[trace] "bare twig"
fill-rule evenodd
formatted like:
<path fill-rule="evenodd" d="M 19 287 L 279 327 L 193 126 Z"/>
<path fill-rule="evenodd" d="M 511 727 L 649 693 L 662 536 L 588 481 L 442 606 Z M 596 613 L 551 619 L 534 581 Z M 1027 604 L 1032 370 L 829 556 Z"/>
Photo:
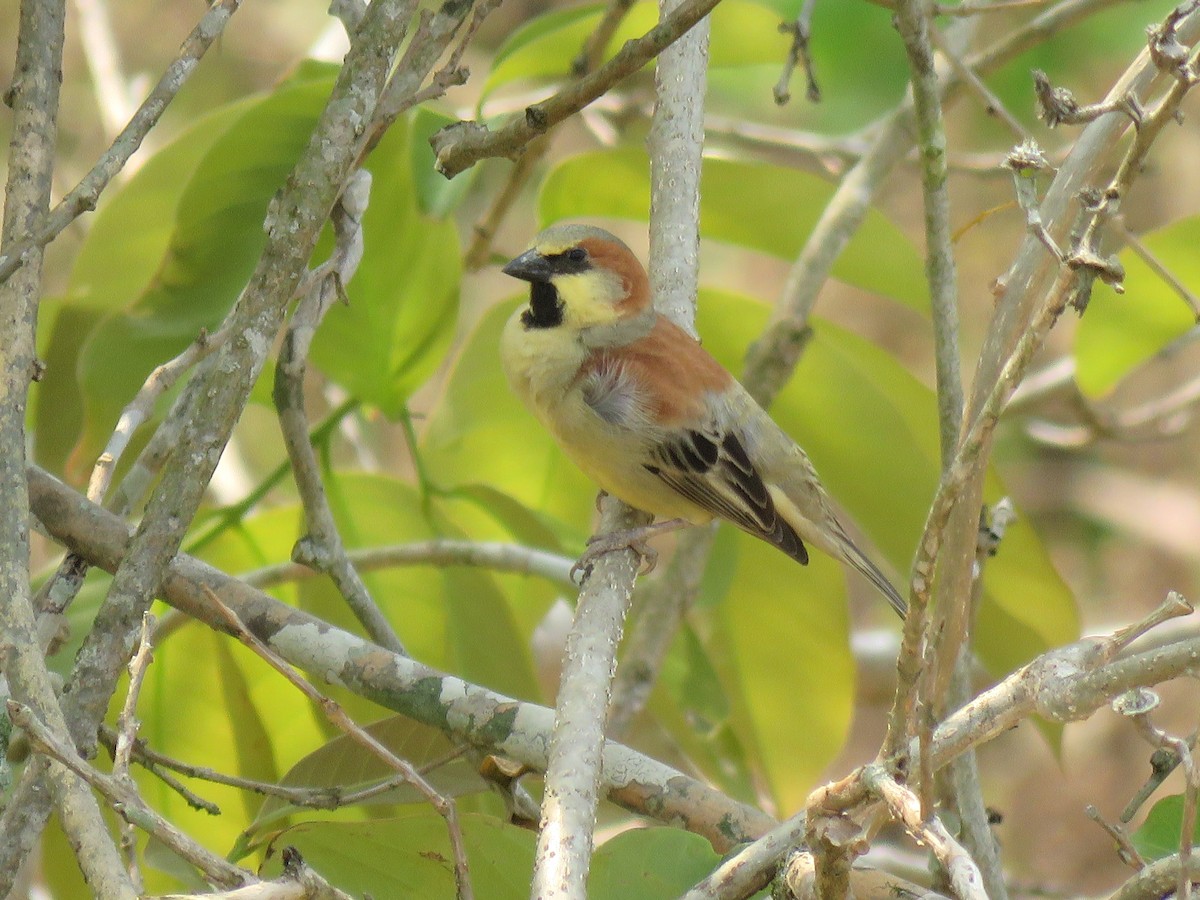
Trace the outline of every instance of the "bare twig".
<path fill-rule="evenodd" d="M 1153 650 L 1118 657 L 1130 642 L 1169 617 L 1191 614 L 1191 606 L 1173 591 L 1153 613 L 1142 621 L 1102 637 L 1088 637 L 1067 646 L 1046 652 L 947 717 L 936 729 L 932 750 L 933 764 L 936 769 L 967 748 L 986 742 L 1034 712 L 1056 721 L 1079 721 L 1110 703 L 1113 698 L 1137 687 L 1155 684 L 1180 674 L 1191 667 L 1178 668 L 1184 657 L 1195 649 L 1196 641 L 1184 639 Z"/>
<path fill-rule="evenodd" d="M 40 245 L 14 252 L 49 206 L 54 171 L 66 13 L 63 0 L 33 1 L 20 3 L 12 81 L 4 99 L 12 112 L 0 251 L 13 261 L 7 280 L 0 280 L 0 322 L 4 322 L 4 348 L 0 355 L 0 508 L 5 512 L 0 518 L 0 667 L 3 671 L 3 693 L 30 708 L 54 735 L 64 739 L 70 729 L 45 662 L 30 589 L 30 518 L 26 468 L 27 447 L 24 429 L 31 382 L 39 378 L 35 331 L 43 285 L 43 256 Z M 42 759 L 28 766 L 17 790 L 8 793 L 0 811 L 0 896 L 9 896 L 21 865 L 35 844 L 52 802 L 91 888 L 100 896 L 125 900 L 136 895 L 95 799 L 85 784 L 68 770 Z M 37 804 L 22 803 L 21 788 L 36 781 L 40 789 Z"/>
<path fill-rule="evenodd" d="M 1117 849 L 1118 857 L 1121 861 L 1138 872 L 1146 866 L 1145 862 L 1121 826 L 1117 824 L 1108 822 L 1094 805 L 1088 805 L 1085 809 L 1085 814 L 1105 831 L 1113 840 Z"/>
<path fill-rule="evenodd" d="M 922 814 L 922 804 L 912 792 L 895 781 L 881 765 L 870 765 L 863 770 L 863 779 L 868 788 L 882 799 L 895 818 L 903 824 L 913 838 L 930 850 L 946 872 L 955 894 L 961 900 L 987 900 L 988 895 L 984 889 L 982 876 L 975 863 L 936 816 Z"/>
<path fill-rule="evenodd" d="M 27 236 L 20 242 L 6 248 L 0 258 L 0 281 L 7 279 L 30 252 L 49 243 L 81 214 L 95 209 L 99 196 L 115 176 L 121 171 L 196 67 L 200 59 L 222 32 L 229 19 L 240 6 L 242 0 L 215 0 L 185 41 L 179 55 L 106 152 L 78 185 L 64 196 L 54 209 L 27 230 Z"/>
<path fill-rule="evenodd" d="M 442 129 L 431 138 L 439 171 L 450 179 L 484 158 L 499 156 L 511 157 L 517 154 L 533 139 L 582 109 L 622 79 L 640 70 L 642 66 L 685 33 L 712 10 L 720 0 L 685 0 L 674 13 L 642 37 L 628 42 L 610 61 L 572 85 L 544 101 L 527 107 L 524 114 L 495 132 L 476 122 L 460 122 Z"/>
<path fill-rule="evenodd" d="M 586 880 L 590 865 L 605 743 L 604 729 L 617 650 L 640 559 L 630 550 L 606 554 L 596 562 L 580 594 L 573 623 L 567 639 L 556 706 L 555 723 L 550 744 L 532 884 L 534 897 L 561 897 L 565 900 L 583 900 L 586 896 Z M 606 533 L 643 523 L 645 519 L 610 497 L 604 498 L 600 529 Z"/>
<path fill-rule="evenodd" d="M 805 0 L 795 21 L 780 23 L 779 32 L 792 35 L 792 42 L 781 75 L 773 90 L 774 99 L 777 105 L 785 105 L 790 99 L 790 81 L 797 65 L 802 65 L 805 73 L 806 87 L 806 98 L 814 104 L 821 101 L 821 93 L 815 77 L 815 70 L 809 50 L 812 16 L 815 6 L 815 0 Z"/>
<path fill-rule="evenodd" d="M 112 776 L 116 781 L 124 783 L 130 791 L 136 793 L 137 789 L 130 773 L 130 755 L 140 726 L 136 716 L 137 703 L 145 677 L 152 659 L 151 635 L 153 628 L 153 617 L 148 613 L 143 616 L 140 641 L 128 667 L 130 678 L 125 700 L 117 721 L 117 738 L 113 758 Z M 130 877 L 140 894 L 144 890 L 137 853 L 136 831 L 132 823 L 126 822 L 122 832 L 121 845 L 127 856 Z"/>
<path fill-rule="evenodd" d="M 349 178 L 332 214 L 336 245 L 329 259 L 305 279 L 303 295 L 288 326 L 276 364 L 273 396 L 293 475 L 302 502 L 307 532 L 293 547 L 293 560 L 328 574 L 350 608 L 374 642 L 403 655 L 406 650 L 349 559 L 325 494 L 320 467 L 309 437 L 309 422 L 304 407 L 304 384 L 309 348 L 318 328 L 328 309 L 343 296 L 343 287 L 354 276 L 363 254 L 362 218 L 367 208 L 371 180 L 369 172 L 359 169 Z"/>
<path fill-rule="evenodd" d="M 725 860 L 711 873 L 689 890 L 682 900 L 718 900 L 729 897 L 747 897 L 767 886 L 789 851 L 803 842 L 806 829 L 806 815 L 802 812 L 788 820 Z"/>
<path fill-rule="evenodd" d="M 1110 896 L 1108 900 L 1158 900 L 1171 894 L 1177 889 L 1181 878 L 1200 879 L 1200 854 L 1193 854 L 1183 862 L 1178 855 L 1172 855 L 1148 865 L 1127 881 L 1115 892 Z"/>
<path fill-rule="evenodd" d="M 1139 257 L 1148 267 L 1182 299 L 1198 322 L 1200 322 L 1200 299 L 1167 268 L 1139 237 L 1128 229 L 1120 215 L 1109 218 L 1109 223 L 1135 255 Z"/>
<path fill-rule="evenodd" d="M 221 811 L 216 805 L 198 796 L 180 783 L 170 772 L 177 772 L 188 777 L 223 785 L 252 793 L 276 798 L 292 805 L 315 809 L 332 810 L 354 805 L 388 792 L 407 783 L 403 776 L 398 775 L 353 791 L 338 786 L 324 787 L 295 787 L 234 776 L 205 767 L 188 764 L 153 750 L 139 739 L 131 747 L 130 758 L 182 796 L 189 805 L 212 815 L 219 815 Z M 116 732 L 107 726 L 102 726 L 99 733 L 100 742 L 111 752 L 115 752 Z"/>
<path fill-rule="evenodd" d="M 416 29 L 394 75 L 389 82 L 371 123 L 358 160 L 360 164 L 378 143 L 391 125 L 399 116 L 419 103 L 442 95 L 449 87 L 464 83 L 469 73 L 460 63 L 470 38 L 486 16 L 499 4 L 499 0 L 483 0 L 477 5 L 450 0 L 443 0 L 436 10 L 422 9 L 418 15 Z M 446 64 L 434 74 L 427 85 L 422 88 L 428 74 L 450 45 L 468 13 L 475 7 L 464 37 L 452 52 Z"/>
<path fill-rule="evenodd" d="M 1045 72 L 1035 69 L 1033 75 L 1039 116 L 1052 128 L 1060 124 L 1076 125 L 1088 123 L 1110 112 L 1123 112 L 1138 126 L 1141 121 L 1141 109 L 1133 95 L 1129 94 L 1094 104 L 1080 105 L 1068 89 L 1052 86 Z"/>
<path fill-rule="evenodd" d="M 563 587 L 576 587 L 568 575 L 574 560 L 563 556 L 514 544 L 446 539 L 435 539 L 423 542 L 349 550 L 346 555 L 351 564 L 360 571 L 370 571 L 392 567 L 424 565 L 442 567 L 459 565 L 480 567 L 502 572 L 533 575 L 546 579 Z M 282 563 L 245 573 L 240 577 L 248 584 L 265 587 L 311 577 L 315 574 L 311 568 L 294 563 Z"/>
<path fill-rule="evenodd" d="M 454 801 L 438 792 L 411 764 L 397 756 L 368 732 L 351 719 L 340 704 L 322 694 L 309 682 L 298 674 L 254 634 L 249 630 L 236 613 L 212 590 L 205 588 L 210 600 L 225 617 L 239 639 L 248 646 L 323 712 L 326 717 L 349 738 L 399 774 L 420 792 L 445 821 L 454 858 L 455 879 L 458 900 L 470 900 L 473 896 L 465 848 Z"/>
<path fill-rule="evenodd" d="M 961 79 L 983 100 L 985 110 L 988 114 L 996 117 L 1010 129 L 1019 140 L 1026 140 L 1030 136 L 1027 130 L 1020 122 L 1006 107 L 1003 102 L 963 60 L 949 45 L 940 29 L 932 26 L 928 29 L 932 43 L 948 62 Z"/>
<path fill-rule="evenodd" d="M 89 765 L 71 748 L 63 744 L 26 706 L 10 701 L 8 705 L 9 714 L 29 735 L 31 742 L 39 751 L 48 755 L 69 769 L 99 792 L 122 818 L 166 844 L 174 852 L 201 871 L 210 883 L 223 887 L 238 887 L 258 881 L 253 874 L 210 852 L 146 805 L 129 780 L 101 773 Z"/>

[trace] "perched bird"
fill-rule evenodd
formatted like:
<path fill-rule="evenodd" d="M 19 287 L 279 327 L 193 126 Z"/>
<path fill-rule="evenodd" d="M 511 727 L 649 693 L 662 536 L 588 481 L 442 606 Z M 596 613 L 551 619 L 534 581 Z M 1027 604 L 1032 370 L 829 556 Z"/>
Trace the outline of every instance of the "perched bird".
<path fill-rule="evenodd" d="M 509 318 L 501 338 L 501 361 L 513 390 L 548 429 L 570 457 L 600 488 L 630 505 L 669 521 L 650 526 L 642 535 L 720 518 L 775 546 L 803 565 L 808 563 L 806 541 L 864 574 L 903 617 L 907 605 L 889 581 L 851 540 L 836 517 L 807 455 L 697 341 L 653 308 L 647 274 L 630 248 L 606 230 L 579 224 L 561 224 L 539 233 L 529 249 L 504 266 L 503 273 L 530 283 L 530 302 Z M 618 543 L 598 547 L 637 546 L 628 533 Z"/>

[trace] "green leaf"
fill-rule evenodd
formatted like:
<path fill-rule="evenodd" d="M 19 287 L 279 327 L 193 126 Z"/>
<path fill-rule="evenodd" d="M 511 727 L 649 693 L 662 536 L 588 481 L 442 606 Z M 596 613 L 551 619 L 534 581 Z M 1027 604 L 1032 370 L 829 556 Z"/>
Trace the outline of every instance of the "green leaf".
<path fill-rule="evenodd" d="M 599 22 L 605 8 L 602 3 L 554 10 L 535 18 L 513 32 L 497 52 L 482 92 L 483 100 L 496 88 L 517 80 L 561 79 L 571 74 L 574 62 Z M 772 63 L 781 64 L 788 51 L 789 39 L 778 31 L 779 14 L 768 5 L 750 0 L 726 0 L 713 11 L 709 57 L 710 69 Z M 633 5 L 606 46 L 604 59 L 613 56 L 626 41 L 641 37 L 658 23 L 658 6 L 644 0 Z"/>
<path fill-rule="evenodd" d="M 1129 248 L 1119 255 L 1126 272 L 1125 294 L 1119 295 L 1099 284 L 1076 333 L 1077 383 L 1086 394 L 1097 398 L 1111 391 L 1119 381 L 1171 343 L 1196 327 L 1197 318 L 1180 295 Z M 1200 291 L 1200 259 L 1195 248 L 1200 242 L 1200 216 L 1192 216 L 1141 237 L 1145 246 L 1178 280 L 1195 294 Z"/>
<path fill-rule="evenodd" d="M 445 820 L 430 810 L 417 815 L 359 823 L 333 822 L 305 823 L 283 831 L 274 842 L 274 847 L 296 846 L 305 861 L 335 885 L 353 896 L 369 895 L 378 898 L 423 898 L 427 900 L 452 900 L 456 895 L 451 851 Z M 475 895 L 490 900 L 523 900 L 528 897 L 536 839 L 535 833 L 483 815 L 467 814 L 459 818 Z M 279 873 L 277 852 L 267 875 Z"/>
<path fill-rule="evenodd" d="M 77 372 L 81 342 L 112 312 L 128 307 L 148 287 L 169 247 L 179 200 L 196 166 L 213 145 L 257 100 L 244 100 L 208 114 L 166 146 L 156 151 L 124 185 L 112 188 L 103 201 L 74 262 L 66 296 L 43 302 L 39 327 L 39 354 L 47 364 L 47 372 L 34 393 L 33 428 L 38 461 L 54 471 L 62 471 L 82 427 L 84 399 Z M 81 457 L 73 467 L 79 476 L 95 460 Z M 119 371 L 124 363 L 123 353 L 113 361 Z"/>
<path fill-rule="evenodd" d="M 452 798 L 488 790 L 488 784 L 478 773 L 468 756 L 455 753 L 456 745 L 442 732 L 400 716 L 393 716 L 368 725 L 364 730 L 396 755 L 413 765 L 441 795 Z M 362 790 L 397 775 L 394 770 L 356 741 L 345 735 L 339 735 L 300 759 L 279 783 L 292 788 L 336 788 L 341 796 Z M 252 823 L 244 834 L 247 848 L 268 827 L 293 814 L 315 815 L 312 808 L 298 807 L 278 797 L 268 797 L 262 803 Z M 405 784 L 361 801 L 359 805 L 388 806 L 427 802 L 415 786 Z"/>
<path fill-rule="evenodd" d="M 891 563 L 892 572 L 905 577 L 939 476 L 936 397 L 893 357 L 869 341 L 819 319 L 793 378 L 770 409 L 775 420 L 805 448 L 832 495 Z M 985 584 L 990 602 L 983 605 L 977 636 L 979 652 L 994 674 L 1003 674 L 1047 649 L 1076 639 L 1079 627 L 1075 603 L 1029 524 L 1020 518 L 1008 531 L 998 555 L 987 564 Z M 734 372 L 745 347 L 759 334 L 768 314 L 766 306 L 726 293 L 703 291 L 697 324 L 708 350 Z M 985 483 L 985 502 L 995 502 L 1006 493 L 994 472 Z"/>
<path fill-rule="evenodd" d="M 229 309 L 251 273 L 266 238 L 262 226 L 267 205 L 307 143 L 315 120 L 330 91 L 330 79 L 287 84 L 262 100 L 237 104 L 219 135 L 199 152 L 193 143 L 209 140 L 190 131 L 181 140 L 189 143 L 175 158 L 177 176 L 187 180 L 176 206 L 174 227 L 148 282 L 123 273 L 115 285 L 121 307 L 93 328 L 80 351 L 77 371 L 85 405 L 84 431 L 78 452 L 86 460 L 94 457 L 112 429 L 119 413 L 155 366 L 177 354 L 205 328 L 213 329 Z M 133 215 L 123 203 L 97 241 L 96 249 L 83 254 L 84 267 L 73 280 L 94 294 L 107 293 L 110 287 L 98 276 L 102 254 L 125 236 L 117 229 Z M 137 263 L 142 267 L 162 242 L 161 234 L 147 236 Z M 139 297 L 128 294 L 137 282 L 145 285 Z M 186 172 L 177 167 L 190 162 Z"/>
<path fill-rule="evenodd" d="M 517 303 L 500 304 L 482 316 L 453 363 L 443 399 L 431 413 L 422 442 L 422 454 L 430 478 L 444 491 L 483 482 L 557 523 L 559 532 L 566 525 L 568 546 L 579 550 L 594 513 L 595 488 L 563 455 L 550 436 L 512 394 L 501 369 L 498 345 L 501 330 Z"/>
<path fill-rule="evenodd" d="M 272 738 L 251 695 L 250 682 L 241 668 L 240 661 L 232 652 L 234 644 L 223 634 L 210 632 L 224 709 L 227 713 L 234 739 L 233 746 L 237 756 L 237 771 L 240 776 L 268 783 L 276 782 L 278 775 L 272 750 Z M 242 799 L 247 814 L 251 814 L 258 803 L 251 795 L 245 794 Z"/>
<path fill-rule="evenodd" d="M 795 259 L 835 190 L 831 184 L 809 173 L 777 166 L 706 157 L 702 172 L 700 229 L 703 236 L 789 260 Z M 539 216 L 543 226 L 564 218 L 603 217 L 648 221 L 649 204 L 648 157 L 638 148 L 591 152 L 570 158 L 548 173 L 539 196 Z M 872 210 L 832 267 L 834 276 L 848 283 L 897 300 L 921 312 L 927 309 L 927 290 L 922 257 L 906 236 L 877 210 Z"/>
<path fill-rule="evenodd" d="M 1161 859 L 1179 853 L 1182 833 L 1183 811 L 1183 796 L 1178 794 L 1165 797 L 1155 803 L 1140 828 L 1130 835 L 1133 845 L 1142 856 L 1149 861 Z M 1193 845 L 1200 844 L 1200 821 L 1197 821 L 1193 837 Z"/>
<path fill-rule="evenodd" d="M 805 568 L 760 540 L 738 535 L 739 554 L 733 589 L 716 613 L 721 630 L 710 654 L 734 700 L 736 713 L 733 731 L 752 748 L 778 809 L 787 813 L 802 808 L 806 797 L 843 746 L 853 714 L 855 670 L 848 639 L 849 629 L 844 571 L 835 561 L 817 553 Z"/>
<path fill-rule="evenodd" d="M 665 728 L 687 758 L 725 793 L 748 802 L 755 802 L 757 790 L 746 744 L 739 735 L 727 689 L 712 658 L 714 650 L 704 644 L 694 628 L 686 620 L 682 625 L 665 659 L 650 702 L 656 728 Z M 709 566 L 709 573 L 729 562 L 724 568 L 730 575 L 734 574 L 734 559 L 719 547 L 715 553 L 719 558 Z M 727 548 L 732 546 L 732 540 L 722 542 Z M 724 534 L 732 539 L 732 531 L 726 530 Z"/>
<path fill-rule="evenodd" d="M 419 155 L 418 136 L 407 121 L 397 121 L 368 160 L 373 179 L 370 204 L 364 218 L 364 256 L 356 274 L 346 289 L 349 302 L 333 306 L 315 337 L 309 358 L 348 392 L 394 417 L 400 414 L 411 392 L 429 376 L 445 355 L 457 314 L 461 261 L 456 230 L 452 220 L 427 218 L 420 210 L 418 187 L 413 178 L 412 157 Z"/>
<path fill-rule="evenodd" d="M 588 896 L 594 900 L 660 900 L 681 895 L 710 873 L 721 860 L 705 838 L 678 829 L 655 827 L 633 829 L 622 832 L 598 847 L 594 855 L 588 879 Z"/>

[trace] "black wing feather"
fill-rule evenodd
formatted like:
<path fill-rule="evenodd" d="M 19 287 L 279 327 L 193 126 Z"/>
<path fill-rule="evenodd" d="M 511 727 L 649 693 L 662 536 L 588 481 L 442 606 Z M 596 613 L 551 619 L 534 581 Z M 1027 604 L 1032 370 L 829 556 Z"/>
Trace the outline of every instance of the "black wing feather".
<path fill-rule="evenodd" d="M 808 551 L 793 527 L 780 517 L 771 496 L 738 435 L 732 431 L 721 437 L 713 431 L 707 433 L 688 429 L 679 436 L 659 445 L 654 452 L 654 462 L 646 464 L 645 468 L 683 496 L 703 509 L 772 544 L 803 565 L 808 563 Z"/>

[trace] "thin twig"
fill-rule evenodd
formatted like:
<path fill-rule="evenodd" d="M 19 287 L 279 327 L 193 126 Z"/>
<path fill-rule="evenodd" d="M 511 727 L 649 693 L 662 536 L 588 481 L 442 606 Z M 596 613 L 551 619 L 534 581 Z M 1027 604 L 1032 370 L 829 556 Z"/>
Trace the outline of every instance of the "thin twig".
<path fill-rule="evenodd" d="M 404 655 L 404 646 L 349 559 L 326 496 L 321 470 L 309 437 L 309 421 L 304 406 L 304 385 L 309 347 L 326 312 L 344 296 L 342 286 L 350 282 L 363 256 L 362 218 L 367 209 L 371 180 L 369 172 L 359 169 L 349 179 L 331 215 L 336 243 L 330 258 L 308 276 L 280 348 L 275 371 L 273 398 L 295 482 L 301 499 L 307 532 L 293 547 L 292 559 L 327 574 L 374 643 Z"/>
<path fill-rule="evenodd" d="M 532 884 L 534 897 L 561 897 L 565 900 L 583 900 L 586 896 L 586 883 L 591 859 L 605 745 L 605 720 L 624 618 L 631 598 L 639 561 L 632 549 L 604 555 L 595 562 L 579 596 L 573 623 L 568 634 L 545 775 L 541 825 L 539 829 Z M 646 522 L 643 514 L 633 515 L 628 508 L 609 496 L 603 500 L 600 530 L 605 534 Z"/>
<path fill-rule="evenodd" d="M 43 218 L 29 229 L 26 239 L 6 249 L 0 260 L 0 281 L 7 279 L 30 251 L 47 245 L 77 217 L 95 208 L 100 195 L 111 181 L 124 167 L 194 70 L 207 49 L 219 38 L 227 22 L 241 4 L 241 0 L 214 0 L 184 43 L 179 55 L 169 67 L 153 90 L 89 173 Z"/>
<path fill-rule="evenodd" d="M 883 800 L 895 818 L 903 824 L 911 836 L 930 850 L 947 873 L 955 894 L 961 900 L 989 900 L 977 865 L 936 816 L 923 815 L 920 802 L 912 792 L 898 783 L 882 766 L 872 765 L 863 769 L 863 778 L 868 788 Z"/>
<path fill-rule="evenodd" d="M 454 801 L 438 792 L 411 764 L 397 756 L 373 736 L 350 718 L 340 704 L 324 695 L 302 677 L 246 627 L 241 618 L 210 589 L 205 588 L 208 598 L 224 616 L 238 638 L 303 694 L 340 730 L 349 738 L 399 774 L 410 784 L 418 790 L 445 821 L 453 854 L 457 896 L 459 900 L 470 900 L 473 896 L 465 847 Z"/>
<path fill-rule="evenodd" d="M 143 617 L 140 640 L 136 651 L 130 661 L 128 667 L 130 677 L 125 699 L 117 723 L 117 738 L 113 759 L 112 778 L 125 784 L 135 793 L 137 789 L 130 773 L 130 754 L 140 726 L 136 714 L 138 700 L 144 680 L 153 657 L 151 642 L 154 618 L 147 612 Z M 137 850 L 136 829 L 132 823 L 126 822 L 122 830 L 121 845 L 126 854 L 130 877 L 139 892 L 144 890 Z"/>
<path fill-rule="evenodd" d="M 806 98 L 813 104 L 821 101 L 821 93 L 815 77 L 815 69 L 809 50 L 812 17 L 815 6 L 815 0 L 805 0 L 795 21 L 780 23 L 779 32 L 792 35 L 792 42 L 781 75 L 773 90 L 774 99 L 777 105 L 785 105 L 790 99 L 790 81 L 797 65 L 802 65 L 805 73 L 806 87 Z"/>
<path fill-rule="evenodd" d="M 358 804 L 406 784 L 406 778 L 398 775 L 356 790 L 347 790 L 340 786 L 318 787 L 293 787 L 272 782 L 264 782 L 223 773 L 207 767 L 192 765 L 153 750 L 139 739 L 131 748 L 131 760 L 164 782 L 172 790 L 180 794 L 191 807 L 219 816 L 221 810 L 214 804 L 199 797 L 180 783 L 170 772 L 177 772 L 188 777 L 278 799 L 296 806 L 315 809 L 332 810 Z M 102 726 L 99 734 L 100 742 L 111 752 L 116 750 L 116 732 L 108 726 Z M 429 769 L 427 764 L 421 771 Z"/>
<path fill-rule="evenodd" d="M 118 718 L 112 770 L 114 777 L 129 779 L 130 760 L 133 747 L 136 741 L 139 724 L 136 715 L 136 708 L 142 685 L 149 666 L 153 658 L 151 639 L 155 618 L 147 612 L 143 617 L 140 638 L 137 649 L 128 665 L 130 679 L 124 704 Z"/>
<path fill-rule="evenodd" d="M 1128 229 L 1121 215 L 1110 217 L 1109 223 L 1129 248 L 1165 283 L 1183 300 L 1196 320 L 1200 323 L 1200 298 L 1175 276 L 1170 270 L 1145 244 L 1140 237 Z"/>
<path fill-rule="evenodd" d="M 640 38 L 628 42 L 608 63 L 546 100 L 526 108 L 523 116 L 517 117 L 495 132 L 476 122 L 459 122 L 436 133 L 430 140 L 437 158 L 437 170 L 450 179 L 484 158 L 499 156 L 512 157 L 536 137 L 582 109 L 622 79 L 640 70 L 643 65 L 680 37 L 714 8 L 720 0 L 686 0 L 672 14 Z"/>
<path fill-rule="evenodd" d="M 68 768 L 99 792 L 122 818 L 166 844 L 174 852 L 201 871 L 208 882 L 221 887 L 238 887 L 258 881 L 253 874 L 212 853 L 150 808 L 135 790 L 131 781 L 102 773 L 90 766 L 71 748 L 65 745 L 25 706 L 9 700 L 8 711 L 14 722 L 27 732 L 31 742 L 37 749 Z"/>
<path fill-rule="evenodd" d="M 568 557 L 515 544 L 446 539 L 435 539 L 428 541 L 349 550 L 346 555 L 350 563 L 359 571 L 371 571 L 393 567 L 426 565 L 440 567 L 462 565 L 535 576 L 546 579 L 562 587 L 576 587 L 568 575 L 574 560 Z M 240 576 L 243 581 L 257 587 L 267 587 L 312 577 L 316 574 L 311 568 L 295 563 L 281 563 L 244 573 Z"/>
<path fill-rule="evenodd" d="M 933 44 L 941 55 L 946 59 L 958 75 L 984 102 L 985 112 L 996 117 L 1007 126 L 1020 141 L 1030 138 L 1029 132 L 1007 108 L 1003 102 L 963 60 L 949 45 L 940 29 L 930 26 L 929 33 Z"/>
<path fill-rule="evenodd" d="M 1137 850 L 1133 845 L 1125 831 L 1120 825 L 1108 822 L 1094 805 L 1089 804 L 1085 809 L 1085 815 L 1103 829 L 1113 840 L 1117 848 L 1118 858 L 1125 864 L 1137 871 L 1142 870 L 1146 864 Z"/>

